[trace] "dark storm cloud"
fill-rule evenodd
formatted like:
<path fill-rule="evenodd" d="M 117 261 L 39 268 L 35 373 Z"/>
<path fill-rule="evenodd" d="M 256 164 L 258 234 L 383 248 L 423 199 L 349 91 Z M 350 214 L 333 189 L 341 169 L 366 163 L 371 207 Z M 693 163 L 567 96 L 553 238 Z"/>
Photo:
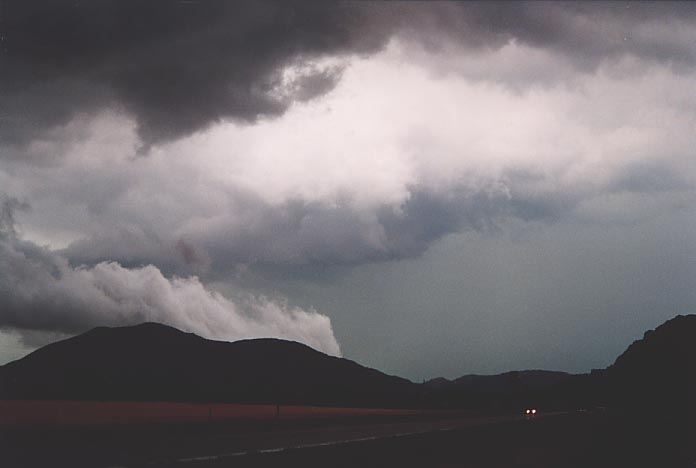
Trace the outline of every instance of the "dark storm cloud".
<path fill-rule="evenodd" d="M 134 115 L 144 147 L 191 133 L 225 118 L 250 123 L 263 116 L 275 116 L 284 112 L 292 102 L 310 99 L 329 91 L 340 77 L 340 69 L 309 68 L 290 85 L 282 83 L 281 69 L 326 56 L 371 53 L 380 50 L 389 38 L 397 34 L 436 49 L 447 41 L 466 48 L 498 48 L 512 40 L 563 54 L 580 67 L 593 67 L 604 58 L 628 54 L 681 66 L 693 66 L 695 59 L 693 28 L 696 5 L 685 3 L 455 3 L 277 2 L 270 1 L 228 2 L 219 1 L 201 2 L 104 0 L 88 1 L 49 0 L 39 1 L 4 0 L 0 5 L 0 144 L 5 145 L 5 157 L 27 142 L 41 138 L 46 129 L 63 124 L 78 113 L 112 106 Z"/>
<path fill-rule="evenodd" d="M 403 258 L 421 254 L 435 241 L 449 234 L 462 231 L 497 232 L 502 220 L 513 218 L 528 221 L 548 222 L 557 220 L 570 211 L 577 201 L 560 194 L 546 194 L 541 196 L 504 192 L 497 190 L 485 190 L 472 193 L 470 190 L 459 189 L 446 194 L 436 193 L 428 191 L 413 191 L 410 197 L 398 210 L 386 209 L 381 211 L 378 218 L 387 238 L 387 256 L 393 258 Z"/>
<path fill-rule="evenodd" d="M 260 116 L 281 114 L 296 96 L 275 96 L 279 69 L 298 60 L 322 55 L 371 51 L 380 47 L 386 36 L 377 32 L 367 33 L 365 10 L 349 4 L 329 4 L 322 2 L 191 2 L 155 1 L 149 2 L 104 0 L 81 2 L 55 0 L 36 2 L 6 0 L 2 4 L 2 34 L 3 39 L 1 88 L 3 143 L 14 143 L 37 138 L 47 127 L 63 123 L 75 113 L 106 105 L 122 107 L 136 116 L 141 136 L 146 143 L 159 142 L 200 129 L 222 117 L 251 122 Z M 295 87 L 299 99 L 308 99 L 329 90 L 338 75 L 324 70 L 316 70 Z"/>
<path fill-rule="evenodd" d="M 196 272 L 207 277 L 224 276 L 241 264 L 300 266 L 307 265 L 352 265 L 419 256 L 434 242 L 449 234 L 462 231 L 497 232 L 500 223 L 508 219 L 545 222 L 557 221 L 572 210 L 578 199 L 570 195 L 555 193 L 530 194 L 524 191 L 527 175 L 519 175 L 520 181 L 508 175 L 506 189 L 491 187 L 478 190 L 459 188 L 443 192 L 424 187 L 411 187 L 409 196 L 402 204 L 395 206 L 384 205 L 373 211 L 360 210 L 348 203 L 326 204 L 295 199 L 278 206 L 271 205 L 249 194 L 236 194 L 233 208 L 223 216 L 218 216 L 213 223 L 203 223 L 204 228 L 181 233 L 181 238 L 172 238 L 164 234 L 147 234 L 138 230 L 119 229 L 93 235 L 74 242 L 61 252 L 74 265 L 92 265 L 105 261 L 114 260 L 125 266 L 134 267 L 152 262 L 168 273 L 183 274 Z"/>
<path fill-rule="evenodd" d="M 484 38 L 488 34 L 509 39 L 515 39 L 532 46 L 560 51 L 578 63 L 590 65 L 604 58 L 625 54 L 632 54 L 638 57 L 666 62 L 672 61 L 693 65 L 696 55 L 691 44 L 679 35 L 678 27 L 683 25 L 692 28 L 696 19 L 696 7 L 690 2 L 674 3 L 660 2 L 513 2 L 492 5 L 482 8 L 475 8 L 471 16 L 475 28 Z M 646 29 L 650 29 L 654 37 L 645 37 Z M 673 37 L 666 41 L 665 36 L 670 33 Z M 465 4 L 464 9 L 470 11 Z"/>
<path fill-rule="evenodd" d="M 0 187 L 18 198 L 0 197 L 0 327 L 21 330 L 24 341 L 33 344 L 95 326 L 155 320 L 225 339 L 258 336 L 285 336 L 337 354 L 338 348 L 328 318 L 310 310 L 315 304 L 363 337 L 380 329 L 371 344 L 343 335 L 363 356 L 384 354 L 384 334 L 403 337 L 404 348 L 424 354 L 447 335 L 453 344 L 445 355 L 466 356 L 477 337 L 459 333 L 458 324 L 485 340 L 494 335 L 501 344 L 544 341 L 502 331 L 546 330 L 538 324 L 555 315 L 570 323 L 585 310 L 618 310 L 612 317 L 629 316 L 633 307 L 672 310 L 692 304 L 693 219 L 678 224 L 684 206 L 694 206 L 693 78 L 696 61 L 696 3 L 278 2 L 80 0 L 0 0 Z M 244 288 L 244 272 L 270 272 L 280 284 L 306 270 L 318 277 L 339 269 L 368 278 L 318 303 L 310 296 L 300 310 L 269 300 L 232 301 L 207 286 Z M 448 268 L 418 271 L 438 249 Z M 438 304 L 452 316 L 436 333 Z M 480 355 L 491 361 L 498 351 L 479 340 Z M 645 223 L 653 223 L 653 244 L 644 249 Z M 610 277 L 596 274 L 603 261 L 617 270 Z M 398 282 L 408 265 L 414 268 L 412 282 Z M 482 328 L 462 316 L 474 310 Z M 148 157 L 132 158 L 139 145 L 142 154 L 155 145 Z M 295 105 L 324 96 L 321 105 Z M 640 277 L 661 270 L 655 282 Z M 587 241 L 574 244 L 581 227 Z M 532 241 L 513 240 L 522 230 Z M 635 246 L 620 250 L 632 234 Z M 278 291 L 268 284 L 252 291 Z M 464 278 L 447 290 L 437 287 Z M 239 124 L 213 127 L 224 120 Z M 395 362 L 405 353 L 391 351 Z M 664 256 L 669 245 L 681 247 Z"/>

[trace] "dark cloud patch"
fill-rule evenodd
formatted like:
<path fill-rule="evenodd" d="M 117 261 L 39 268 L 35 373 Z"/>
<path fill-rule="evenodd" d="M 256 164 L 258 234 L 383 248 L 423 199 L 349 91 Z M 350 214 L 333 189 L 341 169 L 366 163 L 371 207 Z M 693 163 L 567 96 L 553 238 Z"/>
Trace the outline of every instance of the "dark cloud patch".
<path fill-rule="evenodd" d="M 182 258 L 187 265 L 192 268 L 202 268 L 207 266 L 210 262 L 209 258 L 192 244 L 180 238 L 175 245 Z"/>
<path fill-rule="evenodd" d="M 31 207 L 26 202 L 22 202 L 14 197 L 9 197 L 1 193 L 0 194 L 0 238 L 16 237 L 17 233 L 16 228 L 17 222 L 15 213 L 19 210 L 27 210 Z"/>
<path fill-rule="evenodd" d="M 340 79 L 343 71 L 341 67 L 331 67 L 327 69 L 323 69 L 316 67 L 311 67 L 307 70 L 303 70 L 301 75 L 295 80 L 291 82 L 283 92 L 289 96 L 294 96 L 297 101 L 303 102 L 308 101 L 324 94 L 334 88 Z"/>
<path fill-rule="evenodd" d="M 330 89 L 338 77 L 334 72 L 320 69 L 303 77 L 294 90 L 298 93 L 282 96 L 274 93 L 279 71 L 286 66 L 326 54 L 357 53 L 377 50 L 387 36 L 376 30 L 366 34 L 367 13 L 364 8 L 350 4 L 328 4 L 324 2 L 176 2 L 159 0 L 151 2 L 100 0 L 89 2 L 53 0 L 46 2 L 9 1 L 3 1 L 1 31 L 4 47 L 0 56 L 3 72 L 0 82 L 0 102 L 2 106 L 2 143 L 28 141 L 39 136 L 46 128 L 63 123 L 77 111 L 108 105 L 125 108 L 137 118 L 140 135 L 146 144 L 163 141 L 198 130 L 217 120 L 230 118 L 253 123 L 260 116 L 279 115 L 295 99 L 309 99 Z"/>
<path fill-rule="evenodd" d="M 153 230 L 129 224 L 125 219 L 119 225 L 93 233 L 92 235 L 73 242 L 69 247 L 58 253 L 71 259 L 74 265 L 93 265 L 102 261 L 115 260 L 127 268 L 136 268 L 152 263 L 169 272 L 182 274 L 189 270 L 189 266 L 193 266 L 200 255 L 195 247 L 187 241 L 168 239 Z"/>
<path fill-rule="evenodd" d="M 573 208 L 575 201 L 558 194 L 547 194 L 534 196 L 492 189 L 473 192 L 466 189 L 458 189 L 445 194 L 428 191 L 415 190 L 404 204 L 396 210 L 390 208 L 382 210 L 378 217 L 387 239 L 386 256 L 393 258 L 409 257 L 423 253 L 433 242 L 449 234 L 470 230 L 481 232 L 498 232 L 500 221 L 511 218 L 527 221 L 556 221 Z"/>
<path fill-rule="evenodd" d="M 516 2 L 464 2 L 456 4 L 446 4 L 440 9 L 423 9 L 431 12 L 427 27 L 413 27 L 409 30 L 417 37 L 437 29 L 463 45 L 495 48 L 513 40 L 533 46 L 561 52 L 580 66 L 594 66 L 605 58 L 628 54 L 647 59 L 693 66 L 696 61 L 696 53 L 693 49 L 692 42 L 696 17 L 696 6 L 689 2 Z M 684 27 L 685 31 L 678 31 L 678 27 Z"/>
<path fill-rule="evenodd" d="M 165 233 L 147 234 L 134 228 L 111 230 L 91 235 L 68 246 L 62 253 L 74 265 L 93 265 L 104 261 L 115 260 L 129 268 L 151 263 L 171 274 L 185 275 L 195 272 L 209 278 L 224 276 L 240 265 L 272 265 L 288 267 L 350 265 L 413 257 L 421 254 L 434 242 L 449 234 L 462 231 L 497 232 L 501 222 L 512 218 L 530 222 L 549 222 L 558 220 L 572 210 L 578 200 L 572 196 L 555 193 L 528 193 L 508 176 L 509 187 L 488 187 L 476 190 L 462 187 L 444 192 L 422 187 L 413 187 L 407 199 L 400 206 L 384 205 L 373 210 L 358 209 L 348 200 L 331 204 L 295 199 L 279 205 L 271 205 L 249 194 L 239 194 L 232 202 L 229 212 L 200 222 L 201 227 L 179 230 L 181 238 L 172 238 Z"/>
<path fill-rule="evenodd" d="M 298 265 L 310 263 L 327 264 L 361 262 L 382 257 L 383 246 L 377 232 L 379 228 L 370 214 L 363 214 L 346 205 L 328 206 L 322 203 L 293 200 L 278 206 L 270 205 L 255 197 L 247 196 L 234 200 L 234 207 L 228 212 L 211 220 L 202 222 L 203 228 L 184 232 L 185 241 L 168 238 L 165 233 L 154 237 L 144 235 L 136 229 L 121 229 L 107 233 L 98 233 L 73 243 L 62 252 L 75 265 L 85 264 L 90 265 L 109 259 L 115 259 L 128 267 L 146 263 L 153 263 L 169 272 L 184 273 L 204 262 L 196 261 L 192 264 L 191 259 L 208 259 L 213 274 L 229 270 L 239 264 L 285 264 Z"/>

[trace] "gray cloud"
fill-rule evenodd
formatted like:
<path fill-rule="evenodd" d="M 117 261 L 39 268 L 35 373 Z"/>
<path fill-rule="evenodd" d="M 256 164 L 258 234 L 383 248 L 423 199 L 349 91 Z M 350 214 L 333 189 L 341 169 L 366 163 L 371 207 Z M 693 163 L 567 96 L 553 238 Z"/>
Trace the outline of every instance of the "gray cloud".
<path fill-rule="evenodd" d="M 1 32 L 4 41 L 0 62 L 5 71 L 0 79 L 0 106 L 2 110 L 2 143 L 13 144 L 38 138 L 46 128 L 66 123 L 76 112 L 93 110 L 107 105 L 121 108 L 136 116 L 140 135 L 146 145 L 171 139 L 203 128 L 213 122 L 226 118 L 252 122 L 261 116 L 279 115 L 295 99 L 308 99 L 327 91 L 337 78 L 335 71 L 320 69 L 309 70 L 292 88 L 290 94 L 277 94 L 281 68 L 326 54 L 357 53 L 376 50 L 386 37 L 377 31 L 366 34 L 367 11 L 355 5 L 318 2 L 183 2 L 159 1 L 149 2 L 100 0 L 95 2 L 52 1 L 46 2 L 7 1 L 3 2 Z"/>
<path fill-rule="evenodd" d="M 517 181 L 508 176 L 506 190 L 498 188 L 472 192 L 471 189 L 458 188 L 448 193 L 441 194 L 415 190 L 399 210 L 387 209 L 381 211 L 379 218 L 387 237 L 387 257 L 396 258 L 410 257 L 421 254 L 435 241 L 449 234 L 465 231 L 490 232 L 498 232 L 500 223 L 510 219 L 546 222 L 557 221 L 570 213 L 579 200 L 568 194 L 548 193 L 533 195 L 517 191 Z"/>
<path fill-rule="evenodd" d="M 340 354 L 329 319 L 312 310 L 307 311 L 262 297 L 246 296 L 233 301 L 219 293 L 206 289 L 197 277 L 177 278 L 166 278 L 157 267 L 150 265 L 128 269 L 115 262 L 102 262 L 90 267 L 71 268 L 66 259 L 53 252 L 17 238 L 13 212 L 19 202 L 3 196 L 0 216 L 0 327 L 18 330 L 28 344 L 37 345 L 65 334 L 73 334 L 100 325 L 114 326 L 149 321 L 165 323 L 214 339 L 231 340 L 256 337 L 277 337 L 299 341 L 330 354 Z"/>
<path fill-rule="evenodd" d="M 690 3 L 518 3 L 407 3 L 250 1 L 246 2 L 99 1 L 77 2 L 64 0 L 38 1 L 4 0 L 0 17 L 0 66 L 4 70 L 0 80 L 0 139 L 5 155 L 26 154 L 22 146 L 41 137 L 46 130 L 66 123 L 79 112 L 94 112 L 106 106 L 123 110 L 135 117 L 144 148 L 184 136 L 224 119 L 253 123 L 260 117 L 281 115 L 292 102 L 310 99 L 329 91 L 340 77 L 340 69 L 311 66 L 312 60 L 341 55 L 375 53 L 395 34 L 436 50 L 448 43 L 470 49 L 492 50 L 514 41 L 563 55 L 578 67 L 592 69 L 605 59 L 629 55 L 678 67 L 693 67 L 696 57 L 694 50 L 696 7 Z M 306 68 L 295 84 L 282 83 L 282 69 L 295 65 Z"/>
<path fill-rule="evenodd" d="M 481 190 L 459 187 L 443 192 L 421 187 L 413 187 L 404 203 L 395 206 L 384 204 L 373 210 L 359 210 L 347 200 L 342 204 L 326 204 L 295 199 L 278 206 L 268 204 L 250 194 L 238 194 L 231 200 L 235 207 L 222 215 L 180 231 L 178 238 L 163 234 L 149 234 L 137 228 L 109 230 L 74 242 L 60 252 L 75 265 L 92 265 L 113 259 L 131 268 L 152 262 L 167 272 L 181 274 L 195 272 L 213 277 L 232 271 L 240 264 L 301 266 L 311 264 L 319 265 L 356 264 L 419 256 L 434 242 L 449 234 L 462 231 L 492 232 L 498 229 L 498 224 L 512 218 L 528 221 L 554 222 L 567 215 L 580 200 L 571 195 L 553 192 L 531 194 L 517 188 L 518 182 L 513 175 L 507 177 L 505 187 L 488 187 Z"/>
<path fill-rule="evenodd" d="M 15 214 L 17 210 L 25 210 L 29 209 L 29 205 L 25 202 L 22 202 L 13 197 L 4 196 L 0 196 L 0 239 L 6 239 L 13 238 L 17 236 L 16 226 L 17 222 Z"/>
<path fill-rule="evenodd" d="M 662 163 L 654 162 L 639 162 L 628 165 L 621 170 L 613 180 L 609 183 L 608 190 L 618 192 L 624 191 L 628 192 L 645 193 L 687 190 L 692 187 L 692 182 L 688 174 L 678 172 L 675 168 L 667 166 Z"/>
<path fill-rule="evenodd" d="M 417 25 L 409 30 L 417 37 L 422 37 L 423 31 L 432 36 L 438 29 L 453 40 L 474 47 L 496 48 L 512 40 L 538 47 L 557 51 L 570 58 L 579 66 L 593 66 L 603 59 L 629 54 L 649 60 L 693 66 L 696 55 L 688 40 L 693 39 L 696 8 L 689 2 L 611 2 L 601 3 L 573 2 L 468 2 L 457 4 L 445 4 L 439 9 L 421 8 L 430 14 L 424 24 L 410 18 Z"/>

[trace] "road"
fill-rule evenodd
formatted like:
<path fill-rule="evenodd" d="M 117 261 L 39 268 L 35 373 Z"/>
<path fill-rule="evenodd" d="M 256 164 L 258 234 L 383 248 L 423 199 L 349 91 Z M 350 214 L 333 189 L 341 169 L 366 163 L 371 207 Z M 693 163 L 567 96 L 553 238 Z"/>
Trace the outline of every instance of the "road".
<path fill-rule="evenodd" d="M 228 449 L 224 451 L 210 450 L 209 453 L 176 457 L 171 457 L 150 463 L 151 465 L 178 466 L 190 466 L 204 462 L 216 462 L 266 454 L 277 454 L 290 451 L 351 444 L 388 439 L 406 438 L 431 433 L 440 433 L 460 430 L 464 428 L 485 426 L 525 420 L 523 416 L 501 416 L 475 417 L 436 420 L 393 422 L 389 423 L 326 427 L 301 430 L 287 430 L 265 433 L 260 438 L 257 433 L 231 436 L 222 436 L 213 442 L 217 445 Z M 540 418 L 566 414 L 558 412 L 545 415 Z"/>
<path fill-rule="evenodd" d="M 369 467 L 412 466 L 435 467 L 582 467 L 651 466 L 672 467 L 685 466 L 684 444 L 676 435 L 675 428 L 645 426 L 596 414 L 554 413 L 541 415 L 529 422 L 519 415 L 467 417 L 444 419 L 378 420 L 329 423 L 323 420 L 315 425 L 261 425 L 250 427 L 191 425 L 147 427 L 27 431 L 23 433 L 1 434 L 0 445 L 3 468 L 45 467 L 166 467 L 205 468 L 279 466 L 324 467 Z"/>
<path fill-rule="evenodd" d="M 390 428 L 355 428 L 347 434 L 366 435 L 361 438 L 340 440 L 329 435 L 316 436 L 330 438 L 330 442 L 307 443 L 279 448 L 211 455 L 203 458 L 171 460 L 158 466 L 205 468 L 242 467 L 381 467 L 458 467 L 497 468 L 522 467 L 585 468 L 589 466 L 606 468 L 625 467 L 674 467 L 693 466 L 694 456 L 678 427 L 644 424 L 639 420 L 615 419 L 603 414 L 568 414 L 543 415 L 529 422 L 517 417 L 483 418 L 476 420 L 454 420 L 425 424 L 390 425 Z M 413 428 L 414 432 L 392 432 L 391 429 L 402 429 Z M 305 433 L 300 439 L 307 442 L 308 438 Z M 334 435 L 347 435 L 342 430 Z M 366 431 L 374 435 L 367 436 Z"/>
<path fill-rule="evenodd" d="M 324 447 L 393 438 L 401 438 L 421 434 L 457 430 L 465 427 L 489 425 L 521 420 L 521 416 L 460 416 L 452 417 L 379 417 L 308 421 L 223 423 L 217 424 L 174 424 L 90 427 L 48 427 L 6 428 L 0 432 L 0 450 L 3 468 L 18 467 L 68 466 L 75 467 L 139 466 L 187 466 L 230 459 L 239 459 L 253 455 L 276 453 L 305 448 Z"/>

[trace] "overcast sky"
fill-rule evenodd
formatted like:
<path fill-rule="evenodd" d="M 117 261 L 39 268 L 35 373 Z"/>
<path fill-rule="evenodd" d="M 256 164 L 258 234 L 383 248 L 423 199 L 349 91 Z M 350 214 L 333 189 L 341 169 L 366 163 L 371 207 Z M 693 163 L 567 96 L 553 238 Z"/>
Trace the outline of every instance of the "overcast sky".
<path fill-rule="evenodd" d="M 609 365 L 632 341 L 672 316 L 696 310 L 696 3 L 396 3 L 1 0 L 0 5 L 0 364 L 44 344 L 101 325 L 116 326 L 152 320 L 223 340 L 268 336 L 287 338 L 413 379 L 536 368 L 582 372 Z"/>

